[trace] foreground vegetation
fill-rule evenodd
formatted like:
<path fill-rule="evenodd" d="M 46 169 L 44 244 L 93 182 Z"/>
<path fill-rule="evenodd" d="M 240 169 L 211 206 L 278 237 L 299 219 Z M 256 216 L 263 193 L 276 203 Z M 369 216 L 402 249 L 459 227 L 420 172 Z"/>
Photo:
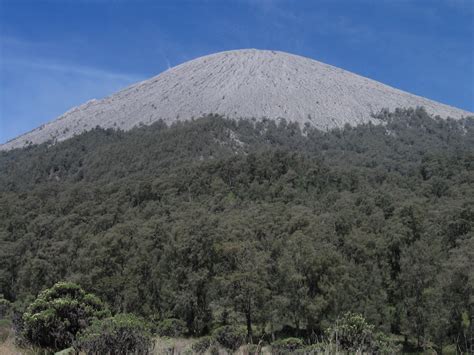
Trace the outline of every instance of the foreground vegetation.
<path fill-rule="evenodd" d="M 109 310 L 96 296 L 87 293 L 75 283 L 60 282 L 40 293 L 37 299 L 28 306 L 26 311 L 16 322 L 16 343 L 33 352 L 54 352 L 62 349 L 63 354 L 81 353 L 88 354 L 149 354 L 154 350 L 155 344 L 152 337 L 152 329 L 162 337 L 179 337 L 187 334 L 186 324 L 178 319 L 167 319 L 154 323 L 131 314 L 118 314 L 111 316 Z M 276 354 L 294 352 L 303 354 L 319 352 L 336 353 L 340 350 L 352 352 L 393 353 L 398 347 L 383 334 L 374 332 L 374 326 L 367 323 L 363 316 L 348 312 L 338 319 L 334 325 L 326 331 L 325 336 L 308 344 L 303 339 L 294 337 L 284 338 L 273 341 L 267 352 Z M 267 340 L 262 332 L 258 344 L 253 344 L 246 333 L 245 328 L 237 325 L 224 325 L 216 327 L 210 336 L 202 337 L 190 343 L 186 347 L 179 349 L 160 338 L 158 342 L 157 352 L 162 354 L 187 353 L 216 353 L 221 352 L 232 353 L 239 350 L 245 353 L 260 353 L 265 352 L 263 345 Z M 11 316 L 12 309 L 6 305 L 3 316 Z"/>
<path fill-rule="evenodd" d="M 106 304 L 110 314 L 85 323 L 110 332 L 121 320 L 96 323 L 115 314 L 136 314 L 146 325 L 146 331 L 171 336 L 211 336 L 201 341 L 211 346 L 216 339 L 245 337 L 241 343 L 266 344 L 294 349 L 335 341 L 330 332 L 348 322 L 364 325 L 365 339 L 399 338 L 405 349 L 441 349 L 450 343 L 459 353 L 472 348 L 474 293 L 474 150 L 473 119 L 458 121 L 431 118 L 421 109 L 382 114 L 383 126 L 368 125 L 325 132 L 284 123 L 232 121 L 213 116 L 169 127 L 159 124 L 125 133 L 98 129 L 62 143 L 0 153 L 0 292 L 16 314 L 16 327 L 23 327 L 29 318 L 25 314 L 40 292 L 63 280 L 73 281 Z M 338 346 L 351 350 L 339 337 Z"/>

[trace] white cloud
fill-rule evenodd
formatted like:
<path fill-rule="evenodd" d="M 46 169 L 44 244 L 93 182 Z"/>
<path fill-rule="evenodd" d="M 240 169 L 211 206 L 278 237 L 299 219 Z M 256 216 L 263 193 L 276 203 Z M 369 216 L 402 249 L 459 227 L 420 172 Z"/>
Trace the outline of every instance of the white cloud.
<path fill-rule="evenodd" d="M 60 73 L 81 75 L 87 77 L 109 80 L 122 80 L 126 82 L 131 82 L 140 80 L 141 76 L 123 73 L 119 73 L 90 67 L 71 64 L 63 64 L 52 61 L 44 60 L 34 61 L 26 60 L 19 58 L 21 59 L 8 59 L 4 61 L 4 65 L 14 65 L 34 68 L 40 70 L 51 71 Z"/>

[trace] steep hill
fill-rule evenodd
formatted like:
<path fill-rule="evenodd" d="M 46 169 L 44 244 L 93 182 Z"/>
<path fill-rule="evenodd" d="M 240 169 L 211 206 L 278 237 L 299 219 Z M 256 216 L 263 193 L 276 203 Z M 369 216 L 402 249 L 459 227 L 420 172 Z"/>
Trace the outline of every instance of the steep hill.
<path fill-rule="evenodd" d="M 148 125 L 159 120 L 169 123 L 197 118 L 209 113 L 214 113 L 230 118 L 282 118 L 321 129 L 341 127 L 348 123 L 353 126 L 373 119 L 372 115 L 384 108 L 390 109 L 422 106 L 431 114 L 455 118 L 472 115 L 468 112 L 401 91 L 375 81 L 314 60 L 282 52 L 250 49 L 218 53 L 193 60 L 172 68 L 157 76 L 100 100 L 92 100 L 67 112 L 58 118 L 0 146 L 0 151 L 21 147 L 31 143 L 36 144 L 51 140 L 61 141 L 98 126 L 105 128 L 119 128 L 125 130 L 141 125 Z"/>

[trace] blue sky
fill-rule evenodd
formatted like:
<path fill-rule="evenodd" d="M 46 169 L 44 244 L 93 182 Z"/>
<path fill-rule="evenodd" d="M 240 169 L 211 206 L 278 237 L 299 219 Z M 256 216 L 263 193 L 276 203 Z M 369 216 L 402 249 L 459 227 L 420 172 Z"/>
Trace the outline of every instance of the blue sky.
<path fill-rule="evenodd" d="M 0 0 L 0 143 L 10 139 L 56 117 L 72 107 L 93 98 L 104 97 L 130 84 L 153 76 L 172 66 L 197 57 L 219 51 L 242 48 L 276 49 L 305 56 L 352 71 L 401 89 L 474 112 L 474 0 L 468 0 L 261 0 L 191 0 L 187 1 L 105 0 Z"/>

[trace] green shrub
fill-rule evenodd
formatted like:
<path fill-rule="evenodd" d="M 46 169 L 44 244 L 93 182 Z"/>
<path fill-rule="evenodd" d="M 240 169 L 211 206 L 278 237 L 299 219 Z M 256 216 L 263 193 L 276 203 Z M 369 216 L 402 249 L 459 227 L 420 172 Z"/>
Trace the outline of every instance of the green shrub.
<path fill-rule="evenodd" d="M 241 327 L 228 325 L 224 326 L 218 328 L 214 330 L 212 334 L 214 338 L 219 344 L 228 349 L 236 351 L 244 342 L 246 337 L 246 331 Z"/>
<path fill-rule="evenodd" d="M 0 294 L 0 319 L 2 319 L 10 316 L 11 315 L 12 305 L 9 301 L 2 297 L 4 296 Z"/>
<path fill-rule="evenodd" d="M 110 315 L 104 304 L 95 296 L 87 293 L 79 286 L 73 283 L 64 282 L 60 282 L 40 293 L 36 300 L 28 306 L 26 311 L 23 315 L 23 337 L 31 344 L 46 348 L 58 350 L 69 347 L 73 342 L 77 333 L 88 326 L 93 320 L 103 318 Z"/>
<path fill-rule="evenodd" d="M 112 355 L 141 354 L 148 354 L 153 346 L 153 342 L 151 334 L 147 325 L 141 318 L 131 314 L 119 314 L 113 317 L 93 321 L 91 325 L 79 333 L 74 345 L 77 350 L 82 351 L 88 354 L 108 354 Z"/>
<path fill-rule="evenodd" d="M 329 328 L 327 332 L 329 338 L 332 343 L 337 344 L 339 348 L 348 351 L 367 351 L 371 350 L 374 335 L 373 331 L 375 326 L 368 324 L 362 315 L 355 313 L 347 312 L 340 318 L 336 322 L 333 326 Z"/>
<path fill-rule="evenodd" d="M 246 349 L 247 353 L 252 355 L 257 354 L 262 354 L 262 345 L 260 344 L 248 344 L 246 347 Z"/>
<path fill-rule="evenodd" d="M 316 344 L 308 345 L 294 351 L 292 352 L 295 354 L 313 355 L 325 353 L 330 353 L 328 349 L 330 349 L 328 345 L 323 343 L 320 343 Z"/>
<path fill-rule="evenodd" d="M 380 354 L 392 354 L 399 353 L 401 349 L 401 346 L 396 344 L 389 336 L 383 333 L 379 332 L 380 333 L 375 334 L 374 338 L 372 342 L 372 351 L 377 353 Z"/>
<path fill-rule="evenodd" d="M 188 330 L 185 322 L 179 319 L 169 318 L 162 321 L 158 323 L 157 327 L 157 331 L 158 335 L 162 336 L 175 337 L 179 337 L 187 334 Z"/>
<path fill-rule="evenodd" d="M 209 336 L 205 336 L 205 337 L 200 338 L 195 342 L 192 345 L 192 349 L 195 353 L 200 354 L 202 354 L 206 352 L 211 346 L 214 342 L 213 338 Z"/>
<path fill-rule="evenodd" d="M 219 344 L 213 343 L 209 349 L 209 354 L 212 355 L 219 355 L 220 353 L 218 345 Z"/>
<path fill-rule="evenodd" d="M 304 347 L 303 339 L 291 337 L 289 338 L 279 339 L 271 344 L 273 349 L 279 352 L 291 352 L 295 351 Z"/>
<path fill-rule="evenodd" d="M 348 312 L 338 319 L 334 325 L 327 330 L 329 343 L 335 344 L 339 349 L 350 352 L 361 352 L 383 354 L 390 354 L 397 353 L 401 350 L 389 336 L 381 332 L 375 333 L 374 330 L 375 327 L 367 322 L 363 316 L 355 313 Z"/>

